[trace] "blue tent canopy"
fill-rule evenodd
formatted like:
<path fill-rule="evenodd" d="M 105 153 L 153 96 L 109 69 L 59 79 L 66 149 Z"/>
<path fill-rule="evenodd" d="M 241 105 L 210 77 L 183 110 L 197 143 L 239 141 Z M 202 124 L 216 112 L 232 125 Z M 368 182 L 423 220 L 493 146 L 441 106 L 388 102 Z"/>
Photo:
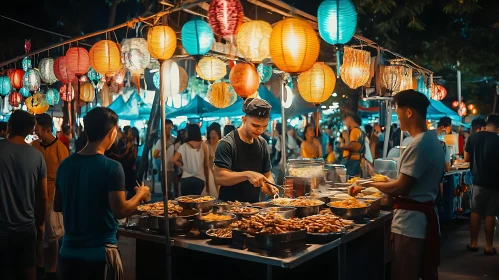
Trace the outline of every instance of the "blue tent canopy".
<path fill-rule="evenodd" d="M 177 109 L 167 106 L 166 109 L 166 114 L 168 118 L 173 118 L 181 116 L 190 117 L 190 118 L 199 116 L 200 117 L 206 117 L 208 113 L 212 112 L 218 109 L 206 101 L 197 94 L 186 106 Z"/>

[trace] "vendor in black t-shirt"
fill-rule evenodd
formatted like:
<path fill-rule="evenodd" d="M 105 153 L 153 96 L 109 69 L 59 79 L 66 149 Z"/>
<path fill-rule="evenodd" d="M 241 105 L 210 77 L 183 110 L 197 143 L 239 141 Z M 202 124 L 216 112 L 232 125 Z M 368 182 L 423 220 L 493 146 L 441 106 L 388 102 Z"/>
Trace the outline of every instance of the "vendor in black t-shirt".
<path fill-rule="evenodd" d="M 271 107 L 265 100 L 260 99 L 248 98 L 243 105 L 243 111 L 246 115 L 242 119 L 242 126 L 230 133 L 220 140 L 216 149 L 214 162 L 215 180 L 217 185 L 221 185 L 219 196 L 219 200 L 230 201 L 255 202 L 259 201 L 260 191 L 260 187 L 267 195 L 272 195 L 278 190 L 265 182 L 274 182 L 271 172 L 271 165 L 268 144 L 260 135 L 266 130 L 269 123 L 269 119 Z"/>

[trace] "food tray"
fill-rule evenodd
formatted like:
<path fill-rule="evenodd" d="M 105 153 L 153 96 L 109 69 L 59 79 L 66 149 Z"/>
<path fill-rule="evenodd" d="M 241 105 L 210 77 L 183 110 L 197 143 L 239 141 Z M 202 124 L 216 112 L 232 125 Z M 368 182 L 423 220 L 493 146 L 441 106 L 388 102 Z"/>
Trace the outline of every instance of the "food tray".
<path fill-rule="evenodd" d="M 276 250 L 287 249 L 286 244 L 292 242 L 304 239 L 305 241 L 307 234 L 306 230 L 301 230 L 297 231 L 293 231 L 280 234 L 255 234 L 255 239 L 256 243 L 260 249 L 267 250 Z"/>
<path fill-rule="evenodd" d="M 344 230 L 340 232 L 322 233 L 308 233 L 307 231 L 307 241 L 308 243 L 319 244 L 323 244 L 331 242 L 339 238 L 345 234 L 347 230 Z"/>
<path fill-rule="evenodd" d="M 355 208 L 341 208 L 332 206 L 330 202 L 328 205 L 332 213 L 343 219 L 354 220 L 362 219 L 363 218 L 368 214 L 369 210 L 369 205 L 365 207 Z"/>
<path fill-rule="evenodd" d="M 229 244 L 232 242 L 232 238 L 227 238 L 219 237 L 213 234 L 213 231 L 216 229 L 211 229 L 206 232 L 206 235 L 211 238 L 211 242 L 214 244 L 224 245 Z"/>
<path fill-rule="evenodd" d="M 236 217 L 234 214 L 230 213 L 217 213 L 218 215 L 222 215 L 229 216 L 232 218 L 228 220 L 214 221 L 209 221 L 203 220 L 201 219 L 202 215 L 196 221 L 196 228 L 197 228 L 199 232 L 204 233 L 211 229 L 224 228 L 228 227 L 235 221 Z"/>

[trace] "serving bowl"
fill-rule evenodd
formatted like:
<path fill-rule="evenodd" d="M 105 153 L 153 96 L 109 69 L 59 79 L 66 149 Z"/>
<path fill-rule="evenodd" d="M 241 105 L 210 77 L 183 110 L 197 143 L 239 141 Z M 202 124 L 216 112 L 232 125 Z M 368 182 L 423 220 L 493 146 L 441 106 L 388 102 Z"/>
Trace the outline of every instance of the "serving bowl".
<path fill-rule="evenodd" d="M 185 209 L 190 209 L 195 208 L 193 209 L 198 209 L 203 213 L 209 212 L 213 207 L 215 202 L 215 198 L 213 197 L 212 196 L 212 200 L 201 202 L 183 202 L 178 199 L 185 198 L 191 198 L 193 199 L 203 197 L 202 195 L 189 195 L 185 196 L 182 196 L 178 198 L 177 199 L 178 204 Z"/>
<path fill-rule="evenodd" d="M 231 213 L 226 213 L 218 212 L 217 215 L 229 216 L 231 218 L 227 220 L 220 220 L 222 221 L 217 220 L 211 221 L 207 220 L 203 220 L 201 219 L 202 217 L 208 215 L 206 214 L 201 214 L 199 218 L 199 219 L 196 220 L 196 228 L 202 233 L 206 233 L 208 230 L 229 227 L 236 219 L 236 215 L 235 215 Z"/>
<path fill-rule="evenodd" d="M 332 206 L 332 202 L 331 202 L 327 204 L 332 213 L 338 216 L 343 219 L 355 220 L 360 219 L 361 219 L 367 215 L 369 211 L 369 206 L 371 205 L 364 206 L 366 207 L 352 208 L 344 208 Z"/>
<path fill-rule="evenodd" d="M 296 209 L 295 207 L 281 206 L 279 207 L 268 207 L 261 210 L 261 213 L 273 213 L 286 219 L 294 218 Z"/>

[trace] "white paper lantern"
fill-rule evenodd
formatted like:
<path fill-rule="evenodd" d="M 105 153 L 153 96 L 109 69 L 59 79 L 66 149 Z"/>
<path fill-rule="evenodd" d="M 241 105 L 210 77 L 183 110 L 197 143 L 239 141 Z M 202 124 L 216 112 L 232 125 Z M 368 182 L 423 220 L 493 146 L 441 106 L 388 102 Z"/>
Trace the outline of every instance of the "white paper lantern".
<path fill-rule="evenodd" d="M 54 68 L 53 70 L 54 63 L 54 59 L 52 58 L 45 58 L 40 61 L 39 65 L 40 77 L 42 81 L 50 85 L 58 81 L 54 73 Z"/>
<path fill-rule="evenodd" d="M 123 40 L 121 47 L 121 60 L 126 69 L 130 71 L 132 75 L 142 74 L 149 63 L 151 58 L 150 54 L 148 50 L 148 46 L 147 41 L 143 38 L 132 38 Z"/>
<path fill-rule="evenodd" d="M 160 82 L 161 91 L 165 98 L 178 94 L 180 91 L 180 77 L 179 68 L 176 62 L 169 60 L 166 61 L 161 64 L 161 84 Z"/>

